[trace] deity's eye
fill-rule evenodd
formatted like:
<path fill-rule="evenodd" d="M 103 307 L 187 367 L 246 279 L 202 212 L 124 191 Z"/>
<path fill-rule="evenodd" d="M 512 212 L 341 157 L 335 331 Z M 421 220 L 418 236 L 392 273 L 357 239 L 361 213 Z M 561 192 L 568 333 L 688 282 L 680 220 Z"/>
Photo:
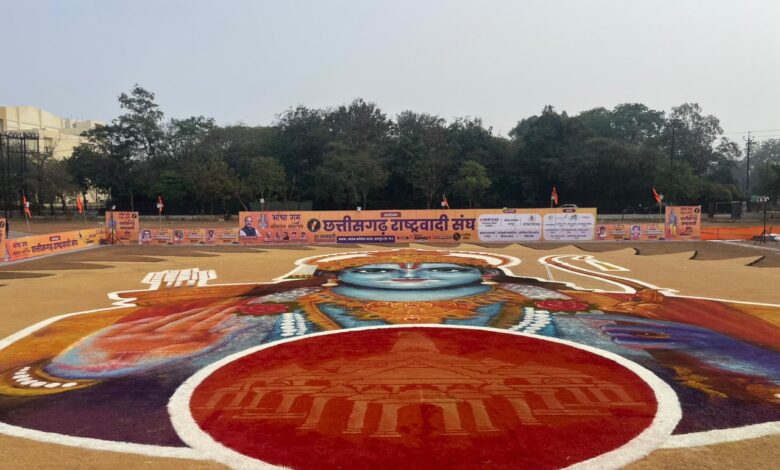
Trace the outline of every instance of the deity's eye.
<path fill-rule="evenodd" d="M 469 272 L 472 270 L 468 268 L 450 267 L 441 267 L 437 268 L 429 268 L 425 270 L 429 272 L 440 273 L 460 273 Z"/>
<path fill-rule="evenodd" d="M 387 273 L 395 271 L 391 269 L 379 268 L 359 268 L 357 269 L 352 270 L 352 272 L 362 274 L 382 274 Z"/>

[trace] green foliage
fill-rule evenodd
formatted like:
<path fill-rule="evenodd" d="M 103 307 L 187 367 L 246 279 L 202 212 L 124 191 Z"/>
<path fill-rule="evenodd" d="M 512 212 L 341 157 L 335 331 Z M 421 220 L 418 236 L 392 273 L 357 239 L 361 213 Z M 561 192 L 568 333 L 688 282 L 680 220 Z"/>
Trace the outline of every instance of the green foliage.
<path fill-rule="evenodd" d="M 492 184 L 485 167 L 478 162 L 473 160 L 469 160 L 460 165 L 458 177 L 453 184 L 455 192 L 463 196 L 468 202 L 469 208 L 473 208 L 476 203 L 478 205 L 480 200 Z"/>
<path fill-rule="evenodd" d="M 649 189 L 655 186 L 671 203 L 694 203 L 735 199 L 744 186 L 745 160 L 739 145 L 723 137 L 718 118 L 705 114 L 697 103 L 685 103 L 665 113 L 638 103 L 623 103 L 612 109 L 596 108 L 571 116 L 548 105 L 537 115 L 520 120 L 507 137 L 497 136 L 477 118 L 457 118 L 448 123 L 441 116 L 405 111 L 390 119 L 376 104 L 360 99 L 334 108 L 316 109 L 300 106 L 283 111 L 269 127 L 219 126 L 203 115 L 165 121 L 153 94 L 137 85 L 118 98 L 123 113 L 107 125 L 87 132 L 89 143 L 78 147 L 62 167 L 38 165 L 53 176 L 36 173 L 39 199 L 51 200 L 55 192 L 42 186 L 93 188 L 110 194 L 120 207 L 133 208 L 135 197 L 152 212 L 157 193 L 183 212 L 247 209 L 249 201 L 282 202 L 289 210 L 310 199 L 316 209 L 350 208 L 358 205 L 368 208 L 431 208 L 445 192 L 454 194 L 451 203 L 472 206 L 547 206 L 551 188 L 556 185 L 562 202 L 597 207 L 606 213 L 635 208 L 644 211 L 655 205 Z M 780 140 L 755 145 L 751 157 L 751 185 L 762 191 L 777 191 L 778 178 L 774 164 L 780 165 Z M 60 177 L 64 167 L 72 180 Z"/>
<path fill-rule="evenodd" d="M 388 173 L 376 156 L 370 149 L 357 149 L 343 145 L 335 144 L 331 148 L 317 172 L 316 194 L 323 199 L 329 199 L 337 205 L 350 208 L 359 205 L 366 209 L 369 192 L 382 187 L 387 183 Z"/>
<path fill-rule="evenodd" d="M 150 198 L 155 198 L 159 195 L 165 195 L 164 199 L 167 204 L 177 206 L 186 201 L 188 193 L 187 187 L 188 182 L 184 175 L 179 172 L 167 170 L 161 173 L 153 182 L 150 187 L 150 193 L 148 194 Z"/>
<path fill-rule="evenodd" d="M 451 158 L 453 151 L 447 140 L 447 130 L 445 126 L 445 120 L 437 116 L 406 111 L 398 115 L 394 137 L 395 143 L 392 150 L 392 165 L 394 170 L 405 183 L 414 191 L 421 193 L 424 197 L 425 208 L 431 208 L 433 201 L 439 197 L 446 181 L 451 168 Z"/>

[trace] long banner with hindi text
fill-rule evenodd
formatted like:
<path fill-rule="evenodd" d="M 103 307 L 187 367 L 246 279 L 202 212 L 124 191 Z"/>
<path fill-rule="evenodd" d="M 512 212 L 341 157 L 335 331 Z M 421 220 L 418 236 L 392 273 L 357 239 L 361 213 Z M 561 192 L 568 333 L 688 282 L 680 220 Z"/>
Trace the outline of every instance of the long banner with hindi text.
<path fill-rule="evenodd" d="M 5 241 L 8 261 L 13 261 L 76 250 L 104 244 L 106 239 L 106 232 L 104 228 L 95 228 L 63 232 L 9 239 Z"/>
<path fill-rule="evenodd" d="M 551 241 L 593 241 L 596 221 L 596 208 L 543 208 L 539 209 L 484 209 L 436 210 L 356 211 L 291 211 L 239 212 L 239 236 L 242 244 L 315 244 L 455 242 L 498 243 Z"/>

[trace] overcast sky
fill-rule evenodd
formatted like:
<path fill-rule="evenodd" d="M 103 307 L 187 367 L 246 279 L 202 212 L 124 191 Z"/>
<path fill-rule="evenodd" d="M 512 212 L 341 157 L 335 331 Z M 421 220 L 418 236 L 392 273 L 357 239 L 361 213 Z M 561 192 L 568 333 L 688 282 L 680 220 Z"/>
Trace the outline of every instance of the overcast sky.
<path fill-rule="evenodd" d="M 758 135 L 780 137 L 780 1 L 693 0 L 448 1 L 250 1 L 36 1 L 0 0 L 4 48 L 0 65 L 0 105 L 35 105 L 66 117 L 109 121 L 119 113 L 116 97 L 136 83 L 154 92 L 167 117 L 210 116 L 222 124 L 270 125 L 275 115 L 296 104 L 318 107 L 335 106 L 359 97 L 376 103 L 391 116 L 408 109 L 446 117 L 476 116 L 503 135 L 520 119 L 538 113 L 547 103 L 573 114 L 597 106 L 611 107 L 622 102 L 640 102 L 661 111 L 684 102 L 698 102 L 706 113 L 717 115 L 729 137 L 741 140 L 742 131 L 767 131 Z"/>

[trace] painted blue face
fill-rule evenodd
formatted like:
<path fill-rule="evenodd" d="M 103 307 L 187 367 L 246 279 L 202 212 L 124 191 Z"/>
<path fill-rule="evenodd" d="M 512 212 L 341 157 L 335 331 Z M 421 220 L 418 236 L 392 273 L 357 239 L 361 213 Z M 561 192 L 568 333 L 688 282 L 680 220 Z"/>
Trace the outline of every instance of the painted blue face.
<path fill-rule="evenodd" d="M 385 289 L 414 290 L 447 288 L 467 285 L 480 281 L 481 273 L 479 269 L 462 265 L 446 263 L 422 263 L 417 265 L 407 264 L 390 264 L 371 264 L 342 270 L 338 278 L 342 282 L 355 286 Z"/>

